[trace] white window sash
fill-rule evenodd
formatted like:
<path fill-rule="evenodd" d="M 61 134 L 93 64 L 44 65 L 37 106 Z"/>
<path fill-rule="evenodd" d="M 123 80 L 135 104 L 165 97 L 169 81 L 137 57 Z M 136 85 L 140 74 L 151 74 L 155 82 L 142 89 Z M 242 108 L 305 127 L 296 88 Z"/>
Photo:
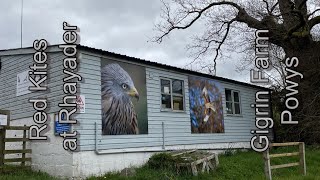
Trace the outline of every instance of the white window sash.
<path fill-rule="evenodd" d="M 185 97 L 184 99 L 185 93 L 184 88 L 184 84 L 183 80 L 175 79 L 174 80 L 182 81 L 181 82 L 182 94 L 177 93 L 173 93 L 173 82 L 172 84 L 173 79 L 165 78 L 160 78 L 160 85 L 161 87 L 161 80 L 166 80 L 170 82 L 170 93 L 163 93 L 162 91 L 162 87 L 159 88 L 161 88 L 161 95 L 170 95 L 171 98 L 171 111 L 185 111 Z M 180 97 L 182 97 L 183 109 L 181 110 L 174 110 L 173 103 L 173 96 Z M 161 104 L 161 109 L 169 110 L 170 108 L 162 108 L 162 102 Z"/>

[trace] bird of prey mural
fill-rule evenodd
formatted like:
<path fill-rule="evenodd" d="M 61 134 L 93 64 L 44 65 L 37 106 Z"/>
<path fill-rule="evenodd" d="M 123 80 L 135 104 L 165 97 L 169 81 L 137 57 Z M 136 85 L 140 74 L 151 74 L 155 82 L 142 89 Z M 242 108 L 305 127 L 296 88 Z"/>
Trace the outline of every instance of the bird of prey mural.
<path fill-rule="evenodd" d="M 223 110 L 222 101 L 222 89 L 221 85 L 217 82 L 213 80 L 198 77 L 194 76 L 189 76 L 189 95 L 190 107 L 191 129 L 192 133 L 220 133 L 224 132 Z"/>
<path fill-rule="evenodd" d="M 210 97 L 209 95 L 206 87 L 204 87 L 202 91 L 202 95 L 204 99 L 204 114 L 205 116 L 203 121 L 206 123 L 210 117 L 211 116 L 213 116 L 216 111 L 215 107 L 215 103 L 210 101 Z"/>
<path fill-rule="evenodd" d="M 102 69 L 101 75 L 102 105 L 102 135 L 110 135 L 133 134 L 139 134 L 137 115 L 134 108 L 131 98 L 135 98 L 139 99 L 139 94 L 130 75 L 118 64 L 114 63 L 106 65 Z"/>

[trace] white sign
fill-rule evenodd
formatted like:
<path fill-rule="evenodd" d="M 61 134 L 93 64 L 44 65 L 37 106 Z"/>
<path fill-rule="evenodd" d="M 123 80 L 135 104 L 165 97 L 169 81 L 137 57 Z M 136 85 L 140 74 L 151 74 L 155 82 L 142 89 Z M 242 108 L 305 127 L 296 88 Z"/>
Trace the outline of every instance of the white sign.
<path fill-rule="evenodd" d="M 85 96 L 83 95 L 77 95 L 76 103 L 77 105 L 77 109 L 79 113 L 85 113 Z"/>
<path fill-rule="evenodd" d="M 32 86 L 32 84 L 29 79 L 29 70 L 25 71 L 21 73 L 17 74 L 17 79 L 16 92 L 16 96 L 19 96 L 31 93 L 32 92 L 28 90 L 29 86 Z"/>
<path fill-rule="evenodd" d="M 4 126 L 2 125 L 6 126 L 7 124 L 7 115 L 4 115 L 0 114 L 0 126 Z"/>

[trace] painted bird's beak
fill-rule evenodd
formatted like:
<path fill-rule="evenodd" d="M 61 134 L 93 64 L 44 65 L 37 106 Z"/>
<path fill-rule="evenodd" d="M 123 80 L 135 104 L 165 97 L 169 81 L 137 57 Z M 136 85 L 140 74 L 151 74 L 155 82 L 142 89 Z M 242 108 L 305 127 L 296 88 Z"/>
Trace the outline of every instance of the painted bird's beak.
<path fill-rule="evenodd" d="M 136 88 L 134 86 L 129 92 L 128 94 L 132 97 L 135 97 L 138 101 L 139 99 L 139 94 Z"/>

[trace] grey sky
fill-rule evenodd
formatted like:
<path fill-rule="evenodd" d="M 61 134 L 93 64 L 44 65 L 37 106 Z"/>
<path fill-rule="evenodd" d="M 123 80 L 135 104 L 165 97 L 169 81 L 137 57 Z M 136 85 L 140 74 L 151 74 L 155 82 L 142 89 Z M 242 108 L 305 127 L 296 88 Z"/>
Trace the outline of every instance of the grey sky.
<path fill-rule="evenodd" d="M 48 1 L 38 0 L 24 0 L 23 33 L 23 47 L 30 47 L 35 39 L 39 39 L 44 38 L 51 44 L 63 43 L 62 38 L 62 25 L 63 21 L 67 21 L 70 25 L 77 25 L 80 29 L 80 33 L 81 39 L 80 44 L 105 50 L 158 62 L 175 66 L 182 67 L 193 59 L 189 57 L 185 47 L 190 36 L 199 31 L 197 28 L 176 32 L 171 35 L 160 44 L 149 41 L 155 34 L 154 25 L 159 18 L 161 6 L 160 0 L 140 0 L 134 1 L 130 0 L 108 1 L 71 0 L 67 1 L 59 0 Z M 1 26 L 0 33 L 0 49 L 16 48 L 20 46 L 20 20 L 21 0 L 0 1 L 0 22 Z M 228 78 L 243 81 L 249 81 L 249 72 L 237 73 L 235 64 L 239 63 L 237 54 L 233 54 L 231 60 L 219 61 L 217 67 L 217 75 Z"/>

